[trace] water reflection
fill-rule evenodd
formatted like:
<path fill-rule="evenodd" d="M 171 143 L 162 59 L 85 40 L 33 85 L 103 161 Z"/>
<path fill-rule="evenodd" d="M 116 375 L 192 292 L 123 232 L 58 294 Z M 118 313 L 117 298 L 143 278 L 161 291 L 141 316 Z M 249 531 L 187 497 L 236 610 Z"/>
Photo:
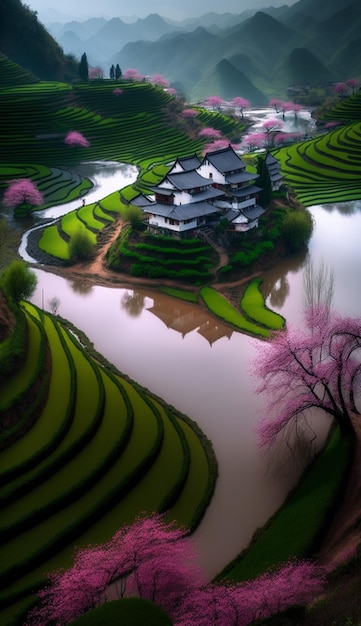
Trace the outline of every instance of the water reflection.
<path fill-rule="evenodd" d="M 265 272 L 262 277 L 263 281 L 261 287 L 262 293 L 269 307 L 281 310 L 289 297 L 290 293 L 290 275 L 298 273 L 304 266 L 307 256 L 307 250 L 303 252 L 289 256 L 279 262 L 276 266 Z"/>
<path fill-rule="evenodd" d="M 228 326 L 214 319 L 205 311 L 193 304 L 167 297 L 165 294 L 158 294 L 153 297 L 153 305 L 147 309 L 163 322 L 167 327 L 180 333 L 183 338 L 189 333 L 195 330 L 203 337 L 207 340 L 210 345 L 222 337 L 230 338 L 233 333 L 232 329 Z"/>
<path fill-rule="evenodd" d="M 300 472 L 299 461 L 306 461 L 309 450 L 309 435 L 298 440 L 297 457 L 283 455 L 287 447 L 274 453 L 282 465 L 275 465 L 275 458 L 261 454 L 257 446 L 255 428 L 264 411 L 264 400 L 256 395 L 249 369 L 261 342 L 225 327 L 196 305 L 177 300 L 163 293 L 136 287 L 126 289 L 95 286 L 86 290 L 86 298 L 82 292 L 83 286 L 74 290 L 74 283 L 42 270 L 37 270 L 38 286 L 31 301 L 42 307 L 53 295 L 60 299 L 59 313 L 86 333 L 98 351 L 123 372 L 192 418 L 212 442 L 219 465 L 219 475 L 214 496 L 195 537 L 201 553 L 201 562 L 210 576 L 214 576 L 248 543 L 254 533 L 281 504 Z M 359 275 L 361 264 L 361 211 L 357 210 L 352 216 L 321 206 L 311 208 L 315 221 L 315 228 L 309 247 L 309 254 L 316 267 L 321 259 L 335 270 L 335 304 L 342 313 L 361 315 L 361 293 Z M 307 256 L 303 254 L 286 258 L 264 274 L 263 290 L 270 308 L 277 310 L 294 326 L 302 325 L 302 268 Z M 318 431 L 318 446 L 324 439 L 330 422 L 319 415 L 311 427 Z M 280 470 L 276 475 L 268 471 L 269 467 Z"/>
<path fill-rule="evenodd" d="M 126 290 L 121 299 L 121 308 L 125 310 L 132 317 L 139 317 L 145 305 L 145 299 L 143 294 L 136 290 L 130 291 Z"/>

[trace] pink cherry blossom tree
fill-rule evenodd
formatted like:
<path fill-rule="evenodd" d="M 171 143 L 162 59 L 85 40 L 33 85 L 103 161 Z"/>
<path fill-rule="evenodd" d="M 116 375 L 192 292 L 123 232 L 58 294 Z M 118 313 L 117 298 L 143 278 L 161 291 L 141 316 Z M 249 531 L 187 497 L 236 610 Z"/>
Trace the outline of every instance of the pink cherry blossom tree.
<path fill-rule="evenodd" d="M 238 109 L 243 119 L 244 115 L 244 111 L 245 109 L 250 107 L 251 105 L 250 101 L 242 97 L 238 96 L 236 96 L 231 100 L 231 104 L 234 109 Z"/>
<path fill-rule="evenodd" d="M 220 139 L 221 137 L 221 132 L 218 130 L 214 128 L 210 127 L 206 127 L 199 131 L 199 136 L 202 137 L 210 139 Z"/>
<path fill-rule="evenodd" d="M 251 133 L 245 136 L 242 141 L 242 146 L 246 148 L 250 151 L 252 151 L 263 148 L 267 145 L 268 138 L 266 133 L 262 132 L 254 132 L 256 133 Z"/>
<path fill-rule="evenodd" d="M 351 88 L 352 92 L 352 95 L 356 94 L 355 93 L 355 89 L 358 89 L 360 86 L 360 80 L 356 78 L 351 78 L 346 81 L 346 85 Z"/>
<path fill-rule="evenodd" d="M 310 602 L 323 591 L 327 573 L 327 569 L 310 561 L 302 560 L 289 562 L 278 568 L 267 572 L 256 579 L 242 583 L 226 583 L 208 584 L 198 589 L 192 595 L 186 596 L 173 620 L 174 626 L 207 626 L 211 624 L 215 626 L 248 626 L 257 620 L 267 618 L 294 605 Z"/>
<path fill-rule="evenodd" d="M 144 80 L 144 76 L 140 73 L 138 69 L 134 68 L 129 68 L 125 70 L 124 74 L 124 78 L 133 82 L 141 82 Z"/>
<path fill-rule="evenodd" d="M 118 87 L 113 90 L 113 94 L 116 96 L 121 95 L 123 92 L 124 91 L 120 88 Z"/>
<path fill-rule="evenodd" d="M 213 109 L 220 109 L 224 102 L 222 98 L 218 96 L 214 95 L 215 96 L 210 96 L 205 100 L 205 104 Z"/>
<path fill-rule="evenodd" d="M 25 178 L 23 179 L 16 179 L 10 182 L 4 194 L 3 199 L 4 205 L 10 208 L 14 208 L 23 207 L 28 215 L 31 211 L 32 207 L 42 205 L 44 202 L 43 196 L 34 182 L 29 179 Z"/>
<path fill-rule="evenodd" d="M 333 89 L 335 94 L 339 95 L 342 98 L 346 96 L 348 91 L 348 87 L 346 83 L 344 82 L 339 82 L 335 84 Z"/>
<path fill-rule="evenodd" d="M 88 140 L 81 133 L 77 131 L 70 131 L 66 136 L 64 140 L 64 143 L 69 146 L 74 147 L 87 147 L 90 145 Z"/>
<path fill-rule="evenodd" d="M 90 67 L 89 70 L 89 79 L 92 80 L 102 79 L 104 76 L 104 71 L 100 66 L 96 66 L 94 67 Z"/>
<path fill-rule="evenodd" d="M 168 88 L 169 86 L 169 82 L 163 75 L 156 73 L 151 77 L 150 82 L 164 88 Z"/>
<path fill-rule="evenodd" d="M 224 139 L 219 139 L 206 145 L 203 151 L 203 154 L 206 154 L 207 152 L 211 152 L 225 148 L 226 148 L 230 145 L 228 140 Z"/>
<path fill-rule="evenodd" d="M 269 107 L 275 109 L 276 113 L 278 113 L 282 110 L 283 100 L 274 98 L 269 101 Z"/>
<path fill-rule="evenodd" d="M 274 334 L 272 341 L 263 346 L 254 364 L 253 371 L 259 382 L 257 389 L 258 393 L 264 393 L 267 397 L 266 416 L 257 427 L 260 446 L 270 446 L 283 437 L 292 442 L 294 436 L 308 426 L 308 421 L 318 410 L 328 416 L 338 424 L 343 432 L 354 435 L 353 419 L 360 417 L 360 409 L 357 405 L 357 393 L 361 380 L 361 320 L 342 316 L 332 310 L 333 278 L 321 263 L 318 273 L 310 266 L 306 268 L 304 282 L 305 303 L 304 312 L 304 324 L 302 329 L 287 328 Z"/>
<path fill-rule="evenodd" d="M 48 585 L 38 593 L 42 604 L 29 613 L 27 626 L 44 626 L 53 620 L 57 625 L 69 622 L 106 599 L 108 590 L 113 586 L 118 597 L 135 593 L 149 599 L 154 598 L 165 607 L 178 605 L 180 596 L 196 585 L 204 584 L 203 575 L 194 563 L 195 553 L 185 530 L 178 527 L 174 523 L 166 522 L 164 515 L 156 514 L 149 516 L 140 516 L 131 524 L 120 528 L 108 542 L 103 545 L 79 549 L 75 555 L 73 565 L 69 570 L 61 570 L 50 575 Z"/>
<path fill-rule="evenodd" d="M 76 551 L 73 566 L 68 570 L 61 570 L 49 576 L 48 585 L 38 593 L 42 603 L 30 611 L 24 626 L 47 626 L 51 623 L 60 625 L 69 623 L 98 604 L 110 598 L 136 595 L 156 602 L 169 613 L 175 626 L 208 626 L 212 624 L 220 626 L 246 626 L 256 619 L 266 617 L 295 604 L 308 602 L 322 590 L 327 570 L 309 561 L 290 562 L 275 570 L 266 573 L 257 579 L 243 583 L 206 583 L 205 577 L 197 564 L 197 555 L 186 531 L 165 520 L 164 515 L 154 514 L 149 517 L 139 517 L 133 523 L 120 529 L 110 541 L 100 546 L 90 546 Z"/>
<path fill-rule="evenodd" d="M 192 118 L 197 116 L 199 112 L 191 108 L 185 108 L 187 109 L 183 109 L 182 114 L 183 117 L 186 118 Z"/>

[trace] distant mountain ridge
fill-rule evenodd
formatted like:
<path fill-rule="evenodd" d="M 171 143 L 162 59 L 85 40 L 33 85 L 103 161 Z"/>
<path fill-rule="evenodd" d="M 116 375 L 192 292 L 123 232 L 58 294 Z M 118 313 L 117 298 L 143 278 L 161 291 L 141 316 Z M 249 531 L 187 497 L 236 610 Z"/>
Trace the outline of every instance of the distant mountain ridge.
<path fill-rule="evenodd" d="M 238 14 L 210 12 L 198 19 L 192 18 L 175 23 L 154 14 L 131 23 L 123 22 L 119 17 L 109 20 L 87 38 L 80 34 L 81 23 L 76 26 L 66 25 L 58 40 L 65 50 L 79 55 L 85 50 L 91 63 L 102 65 L 106 75 L 111 64 L 119 63 L 123 70 L 135 66 L 143 75 L 162 74 L 192 101 L 201 100 L 214 93 L 226 98 L 241 95 L 256 105 L 263 105 L 272 97 L 286 97 L 287 86 L 301 83 L 314 83 L 346 80 L 350 74 L 361 77 L 361 57 L 355 55 L 361 24 L 361 10 L 357 0 L 349 0 L 346 7 L 343 0 L 300 0 L 290 7 L 286 5 L 259 10 L 251 9 Z M 69 32 L 73 27 L 78 39 L 71 40 Z M 221 67 L 226 73 L 221 75 Z"/>
<path fill-rule="evenodd" d="M 359 53 L 361 34 L 361 10 L 358 0 L 336 0 L 300 0 L 293 5 L 271 6 L 261 10 L 251 9 L 237 15 L 229 13 L 220 14 L 209 12 L 199 19 L 190 18 L 181 22 L 173 22 L 155 13 L 134 21 L 124 21 L 120 18 L 107 19 L 94 17 L 83 22 L 70 22 L 64 25 L 54 24 L 48 27 L 58 43 L 47 33 L 49 49 L 57 50 L 57 54 L 73 54 L 78 60 L 85 51 L 90 65 L 101 65 L 107 77 L 111 65 L 118 63 L 122 69 L 137 68 L 142 75 L 161 74 L 190 101 L 194 102 L 215 94 L 228 99 L 240 95 L 249 100 L 255 106 L 265 105 L 272 97 L 287 98 L 287 86 L 307 83 L 312 84 L 342 81 L 352 77 L 361 78 L 361 57 Z M 30 31 L 26 33 L 31 54 L 21 53 L 24 38 L 13 34 L 15 22 L 8 19 L 6 38 L 0 28 L 0 51 L 41 77 L 49 76 L 50 68 L 41 74 L 36 71 L 36 64 L 28 62 L 37 47 Z M 21 5 L 20 0 L 1 0 L 0 18 L 16 5 Z M 58 80 L 59 72 L 55 71 L 57 64 L 53 64 L 53 78 Z M 63 56 L 63 74 L 67 62 Z M 23 7 L 29 14 L 29 8 Z"/>

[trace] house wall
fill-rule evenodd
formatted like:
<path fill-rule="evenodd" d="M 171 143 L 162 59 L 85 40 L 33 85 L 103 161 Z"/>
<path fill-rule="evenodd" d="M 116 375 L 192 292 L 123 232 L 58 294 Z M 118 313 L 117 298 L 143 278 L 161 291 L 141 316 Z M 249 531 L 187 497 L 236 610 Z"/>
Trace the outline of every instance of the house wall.
<path fill-rule="evenodd" d="M 234 226 L 234 231 L 237 232 L 245 232 L 254 228 L 258 228 L 258 219 L 254 220 L 254 221 L 246 223 L 232 223 Z"/>
<path fill-rule="evenodd" d="M 217 170 L 214 166 L 207 161 L 204 162 L 198 169 L 197 167 L 197 172 L 204 177 L 209 179 L 215 183 L 225 184 L 225 179 L 224 175 Z"/>
<path fill-rule="evenodd" d="M 175 222 L 172 224 L 169 218 L 165 218 L 161 216 L 149 216 L 149 226 L 155 226 L 158 228 L 163 228 L 171 231 L 181 233 L 179 232 L 184 232 L 188 230 L 196 228 L 199 224 L 196 219 L 186 223 L 182 222 Z"/>

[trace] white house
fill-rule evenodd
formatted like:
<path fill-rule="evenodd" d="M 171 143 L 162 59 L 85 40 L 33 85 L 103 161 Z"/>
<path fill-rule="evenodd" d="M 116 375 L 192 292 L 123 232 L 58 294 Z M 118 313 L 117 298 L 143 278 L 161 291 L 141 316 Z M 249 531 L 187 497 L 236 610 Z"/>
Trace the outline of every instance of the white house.
<path fill-rule="evenodd" d="M 216 187 L 223 190 L 224 195 L 215 201 L 216 205 L 223 210 L 224 215 L 228 220 L 232 229 L 236 231 L 245 231 L 258 226 L 258 219 L 265 212 L 264 208 L 258 205 L 258 195 L 261 190 L 261 188 L 254 184 L 259 175 L 247 172 L 245 163 L 235 152 L 231 146 L 215 151 L 206 154 L 201 165 L 198 169 L 205 177 L 208 176 Z"/>
<path fill-rule="evenodd" d="M 261 188 L 254 184 L 258 176 L 246 171 L 246 164 L 235 152 L 232 147 L 228 147 L 207 153 L 201 162 L 197 155 L 183 158 L 177 158 L 167 175 L 153 189 L 154 201 L 144 202 L 143 197 L 139 202 L 135 199 L 132 203 L 137 204 L 147 213 L 149 229 L 154 232 L 173 234 L 180 236 L 196 236 L 198 229 L 204 226 L 217 224 L 222 216 L 228 220 L 230 230 L 245 231 L 258 226 L 258 219 L 265 211 L 257 202 Z"/>

